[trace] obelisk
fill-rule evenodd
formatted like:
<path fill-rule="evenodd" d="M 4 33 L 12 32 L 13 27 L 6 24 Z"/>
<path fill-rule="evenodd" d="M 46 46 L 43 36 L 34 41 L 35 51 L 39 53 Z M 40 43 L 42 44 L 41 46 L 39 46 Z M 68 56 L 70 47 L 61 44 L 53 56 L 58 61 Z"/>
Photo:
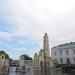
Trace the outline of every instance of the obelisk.
<path fill-rule="evenodd" d="M 50 57 L 49 46 L 48 36 L 46 32 L 44 36 L 43 47 L 44 53 L 46 57 Z"/>

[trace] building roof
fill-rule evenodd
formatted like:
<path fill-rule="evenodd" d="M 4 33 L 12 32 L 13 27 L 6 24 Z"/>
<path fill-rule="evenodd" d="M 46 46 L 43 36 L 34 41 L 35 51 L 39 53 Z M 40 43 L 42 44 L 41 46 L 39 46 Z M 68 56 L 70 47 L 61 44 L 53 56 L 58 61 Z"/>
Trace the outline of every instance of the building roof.
<path fill-rule="evenodd" d="M 55 46 L 50 49 L 57 48 L 64 48 L 62 47 L 67 48 L 72 48 L 70 47 L 75 48 L 75 42 L 69 42 L 71 43 L 67 43 L 56 46 Z"/>

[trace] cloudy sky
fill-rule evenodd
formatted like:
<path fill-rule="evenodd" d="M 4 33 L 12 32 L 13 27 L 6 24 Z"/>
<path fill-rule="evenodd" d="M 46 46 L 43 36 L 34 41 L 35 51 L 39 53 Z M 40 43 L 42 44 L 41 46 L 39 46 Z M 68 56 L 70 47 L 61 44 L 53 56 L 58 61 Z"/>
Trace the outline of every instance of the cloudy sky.
<path fill-rule="evenodd" d="M 22 54 L 27 54 L 31 56 L 33 56 L 35 52 L 39 52 L 40 48 L 42 48 L 43 40 L 43 36 L 45 32 L 47 32 L 49 37 L 49 42 L 50 48 L 54 46 L 68 42 L 75 42 L 75 0 L 0 0 L 0 50 L 5 50 L 12 58 L 16 59 Z"/>

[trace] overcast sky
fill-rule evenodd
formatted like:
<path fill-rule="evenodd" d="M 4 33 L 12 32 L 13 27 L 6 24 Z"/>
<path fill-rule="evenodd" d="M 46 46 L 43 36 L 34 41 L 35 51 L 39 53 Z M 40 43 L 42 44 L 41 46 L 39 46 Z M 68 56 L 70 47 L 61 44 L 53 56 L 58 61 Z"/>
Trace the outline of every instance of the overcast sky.
<path fill-rule="evenodd" d="M 16 59 L 22 54 L 27 54 L 33 57 L 34 53 L 39 52 L 39 51 L 42 47 L 43 41 L 43 36 L 45 32 L 48 33 L 49 38 L 49 42 L 50 48 L 54 46 L 68 42 L 75 42 L 75 0 L 0 0 L 0 48 L 1 50 L 5 50 L 12 58 Z"/>

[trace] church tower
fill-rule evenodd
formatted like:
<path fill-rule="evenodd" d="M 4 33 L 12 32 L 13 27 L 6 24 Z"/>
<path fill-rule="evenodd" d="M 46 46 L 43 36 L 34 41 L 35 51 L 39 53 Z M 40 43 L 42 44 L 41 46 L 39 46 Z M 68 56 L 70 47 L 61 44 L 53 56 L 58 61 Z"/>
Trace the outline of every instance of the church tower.
<path fill-rule="evenodd" d="M 34 60 L 35 64 L 34 62 L 34 67 L 37 67 L 38 66 L 39 69 L 44 69 L 42 70 L 49 69 L 51 66 L 52 68 L 52 60 L 50 56 L 49 47 L 49 42 L 47 33 L 44 34 L 43 43 L 43 49 L 41 49 L 38 55 L 38 57 L 36 56 L 34 56 Z M 36 64 L 37 64 L 38 65 L 36 65 Z"/>
<path fill-rule="evenodd" d="M 46 32 L 44 36 L 43 47 L 44 53 L 46 57 L 50 57 L 49 46 L 48 36 Z"/>

